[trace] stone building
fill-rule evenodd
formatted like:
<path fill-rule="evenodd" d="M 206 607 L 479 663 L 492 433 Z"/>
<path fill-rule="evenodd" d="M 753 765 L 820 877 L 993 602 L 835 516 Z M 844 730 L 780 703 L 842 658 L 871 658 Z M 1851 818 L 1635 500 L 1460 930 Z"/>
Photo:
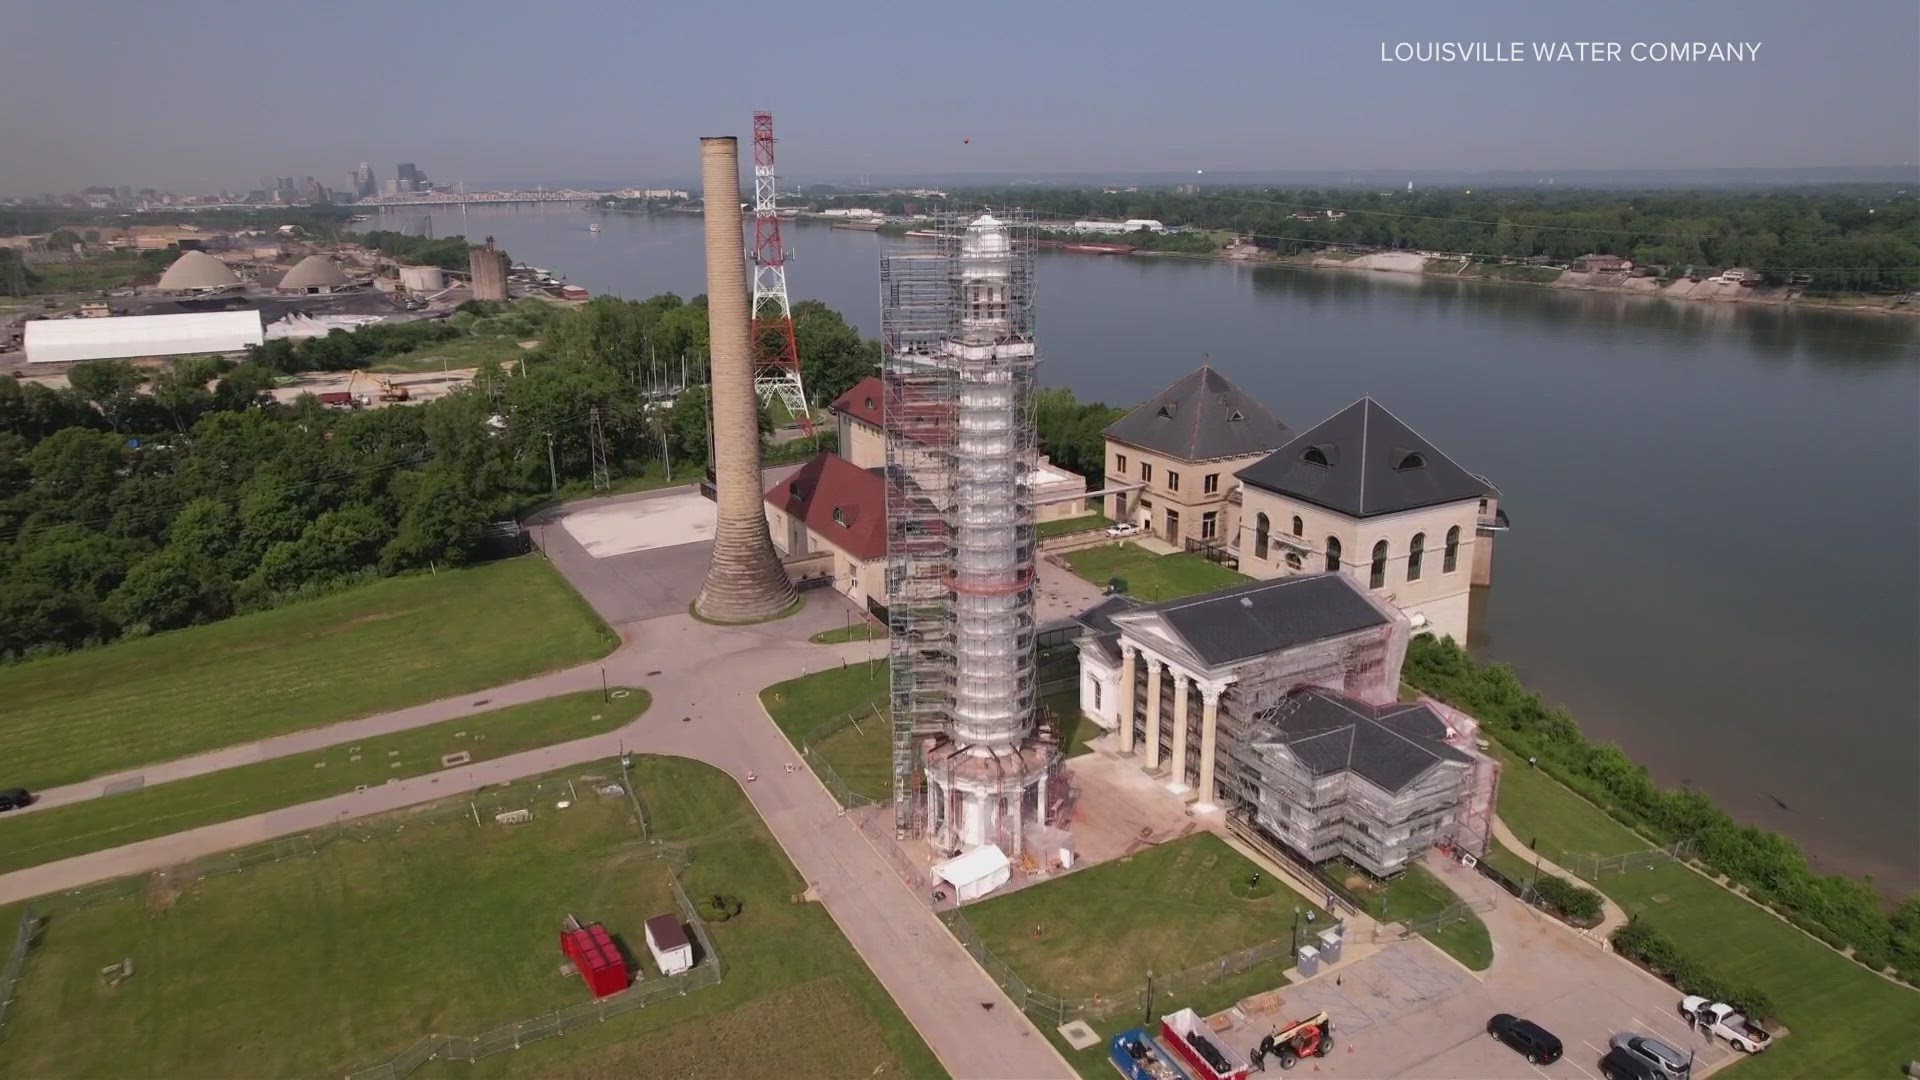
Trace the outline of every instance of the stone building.
<path fill-rule="evenodd" d="M 1465 469 L 1372 398 L 1365 397 L 1237 472 L 1242 486 L 1237 549 L 1239 570 L 1260 579 L 1335 571 L 1390 600 L 1411 618 L 1414 629 L 1467 641 L 1470 587 L 1490 583 L 1493 534 L 1506 526 L 1491 482 Z"/>
<path fill-rule="evenodd" d="M 1252 822 L 1303 857 L 1317 861 L 1342 854 L 1375 873 L 1390 874 L 1421 847 L 1462 830 L 1483 838 L 1485 824 L 1465 825 L 1490 805 L 1498 769 L 1472 747 L 1472 719 L 1430 702 L 1413 711 L 1398 704 L 1399 680 L 1410 628 L 1406 616 L 1344 573 L 1287 575 L 1155 605 L 1116 596 L 1080 615 L 1081 711 L 1116 734 L 1117 749 L 1203 812 L 1221 810 Z M 1338 763 L 1327 755 L 1336 743 L 1343 747 Z"/>
<path fill-rule="evenodd" d="M 877 471 L 863 469 L 833 453 L 822 452 L 786 478 L 768 488 L 764 497 L 771 540 L 784 561 L 830 552 L 834 587 L 864 610 L 872 604 L 886 605 L 885 481 Z"/>
<path fill-rule="evenodd" d="M 1179 547 L 1189 538 L 1226 545 L 1238 532 L 1239 510 L 1231 501 L 1235 472 L 1252 465 L 1291 438 L 1293 433 L 1269 410 L 1207 364 L 1170 385 L 1105 430 L 1105 474 L 1108 487 L 1127 487 L 1109 495 L 1108 515 L 1115 521 L 1138 523 L 1144 531 Z"/>

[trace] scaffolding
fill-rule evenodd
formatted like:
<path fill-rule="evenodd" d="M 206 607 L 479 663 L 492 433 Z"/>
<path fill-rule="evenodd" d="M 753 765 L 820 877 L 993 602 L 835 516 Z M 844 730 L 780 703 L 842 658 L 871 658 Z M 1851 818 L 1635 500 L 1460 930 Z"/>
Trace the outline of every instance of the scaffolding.
<path fill-rule="evenodd" d="M 1058 745 L 1035 737 L 1034 536 L 1031 476 L 1036 460 L 1032 223 L 1024 214 L 971 214 L 937 219 L 934 249 L 887 255 L 881 264 L 887 499 L 893 791 L 897 832 L 905 836 L 936 828 L 951 847 L 963 815 L 975 840 L 1003 818 L 987 804 L 1010 808 L 1011 850 L 1018 851 L 1023 823 L 1046 818 L 1045 777 Z M 931 768 L 943 781 L 937 799 L 922 787 Z M 946 811 L 956 798 L 969 805 L 965 815 Z"/>

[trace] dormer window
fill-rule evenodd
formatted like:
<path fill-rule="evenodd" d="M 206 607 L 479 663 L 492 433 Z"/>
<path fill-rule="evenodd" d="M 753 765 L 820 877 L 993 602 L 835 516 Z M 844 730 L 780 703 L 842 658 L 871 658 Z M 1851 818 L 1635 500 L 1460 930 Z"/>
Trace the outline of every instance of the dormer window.
<path fill-rule="evenodd" d="M 1228 418 L 1230 422 L 1244 421 L 1244 415 L 1239 411 L 1235 409 Z"/>
<path fill-rule="evenodd" d="M 1308 448 L 1302 455 L 1302 460 L 1309 464 L 1324 467 L 1330 467 L 1331 463 L 1328 456 L 1320 445 Z"/>
<path fill-rule="evenodd" d="M 1172 418 L 1174 414 L 1174 406 L 1170 404 L 1165 404 L 1158 409 L 1157 415 L 1162 418 Z"/>
<path fill-rule="evenodd" d="M 790 497 L 797 500 L 803 498 L 800 486 L 796 481 L 789 484 L 789 491 Z"/>
<path fill-rule="evenodd" d="M 1426 463 L 1423 455 L 1417 452 L 1409 452 L 1403 456 L 1395 466 L 1395 471 L 1405 471 L 1423 468 Z"/>
<path fill-rule="evenodd" d="M 864 406 L 866 410 L 870 412 L 875 410 L 876 406 L 875 400 L 870 395 L 864 399 Z"/>
<path fill-rule="evenodd" d="M 846 527 L 848 523 L 845 515 L 844 508 L 836 506 L 832 512 L 832 518 L 835 524 Z"/>

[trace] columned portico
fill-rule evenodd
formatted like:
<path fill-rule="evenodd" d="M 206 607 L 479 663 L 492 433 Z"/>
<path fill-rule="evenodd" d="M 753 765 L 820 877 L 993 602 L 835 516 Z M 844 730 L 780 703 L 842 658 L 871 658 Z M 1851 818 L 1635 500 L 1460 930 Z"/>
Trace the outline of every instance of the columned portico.
<path fill-rule="evenodd" d="M 1146 748 L 1146 771 L 1151 772 L 1157 771 L 1160 764 L 1161 702 L 1161 678 L 1164 662 L 1149 655 L 1148 660 L 1146 730 L 1145 734 Z"/>
<path fill-rule="evenodd" d="M 1216 683 L 1201 681 L 1200 686 L 1203 699 L 1203 707 L 1199 775 L 1199 797 L 1194 809 L 1208 813 L 1216 808 L 1215 770 L 1218 712 L 1221 697 L 1228 684 L 1224 682 Z"/>
<path fill-rule="evenodd" d="M 1135 738 L 1133 721 L 1136 692 L 1136 662 L 1139 649 L 1131 644 L 1122 644 L 1123 661 L 1119 690 L 1119 712 L 1120 752 L 1124 755 L 1132 755 L 1135 750 Z"/>

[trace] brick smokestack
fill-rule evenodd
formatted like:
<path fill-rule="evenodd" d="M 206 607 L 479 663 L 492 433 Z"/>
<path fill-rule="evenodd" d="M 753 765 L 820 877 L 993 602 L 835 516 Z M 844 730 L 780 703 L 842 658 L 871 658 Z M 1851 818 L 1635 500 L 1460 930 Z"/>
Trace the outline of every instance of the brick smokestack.
<path fill-rule="evenodd" d="M 700 616 L 720 622 L 750 622 L 777 616 L 793 605 L 796 594 L 772 544 L 763 504 L 757 402 L 754 394 L 737 143 L 735 137 L 706 137 L 701 140 L 711 363 L 711 414 L 716 474 L 717 527 L 708 576 L 694 607 Z"/>

